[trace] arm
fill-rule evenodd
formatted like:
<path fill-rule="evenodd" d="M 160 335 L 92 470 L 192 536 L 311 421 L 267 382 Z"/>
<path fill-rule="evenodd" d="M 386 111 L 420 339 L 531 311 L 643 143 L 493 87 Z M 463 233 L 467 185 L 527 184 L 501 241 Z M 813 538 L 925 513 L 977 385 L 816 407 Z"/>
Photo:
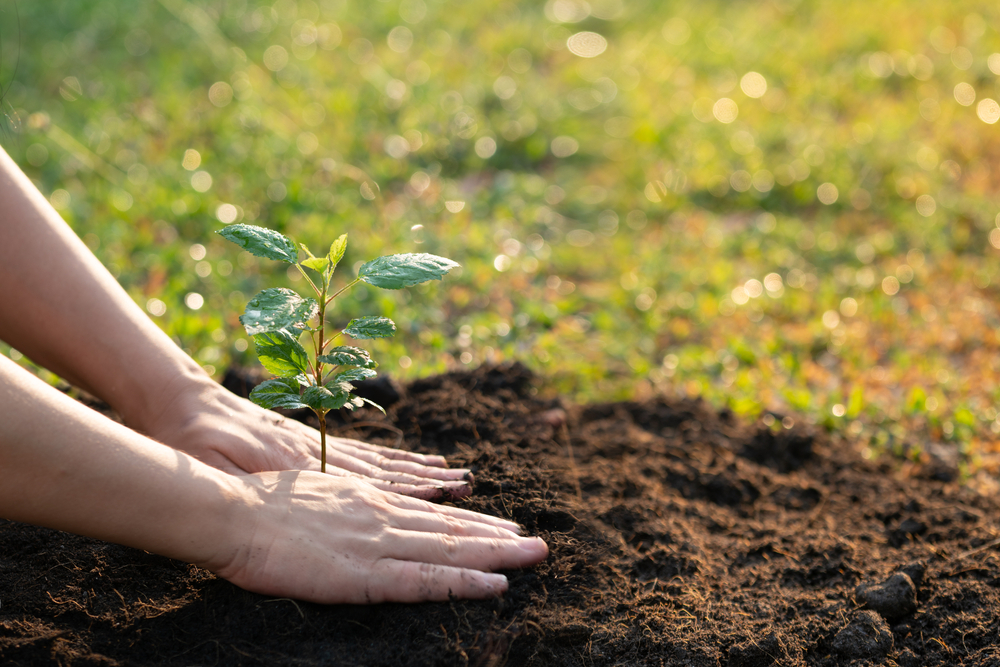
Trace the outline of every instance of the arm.
<path fill-rule="evenodd" d="M 377 490 L 364 481 L 295 471 L 238 476 L 226 474 L 183 453 L 161 445 L 74 402 L 7 359 L 0 356 L 0 515 L 140 548 L 201 565 L 251 591 L 327 603 L 440 600 L 457 597 L 489 597 L 506 591 L 506 578 L 487 571 L 525 566 L 543 559 L 548 551 L 540 539 L 519 537 L 511 522 Z"/>
<path fill-rule="evenodd" d="M 108 402 L 132 428 L 216 467 L 233 473 L 294 469 L 319 469 L 319 442 L 314 431 L 231 395 L 214 382 L 144 314 L 0 147 L 0 338 L 63 378 Z M 381 488 L 426 498 L 440 497 L 445 492 L 458 496 L 468 494 L 467 470 L 447 470 L 444 459 L 377 447 L 351 440 L 333 439 L 329 461 L 333 474 L 364 478 Z"/>

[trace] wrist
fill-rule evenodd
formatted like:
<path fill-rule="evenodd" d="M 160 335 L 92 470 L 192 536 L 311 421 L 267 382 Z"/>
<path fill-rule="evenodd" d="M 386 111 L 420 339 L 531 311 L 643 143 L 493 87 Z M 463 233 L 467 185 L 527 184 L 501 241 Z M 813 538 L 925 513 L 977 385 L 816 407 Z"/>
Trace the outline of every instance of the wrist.
<path fill-rule="evenodd" d="M 112 405 L 129 427 L 155 438 L 157 434 L 190 420 L 215 392 L 222 389 L 198 364 L 186 356 L 180 363 L 173 364 L 169 373 L 161 373 L 157 379 L 144 382 L 135 392 L 119 401 L 119 405 Z"/>

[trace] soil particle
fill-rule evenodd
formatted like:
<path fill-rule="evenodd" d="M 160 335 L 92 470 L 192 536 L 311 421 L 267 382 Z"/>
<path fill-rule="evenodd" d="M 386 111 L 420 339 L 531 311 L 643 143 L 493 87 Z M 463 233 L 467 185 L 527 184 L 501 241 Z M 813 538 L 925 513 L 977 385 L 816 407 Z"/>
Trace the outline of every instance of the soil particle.
<path fill-rule="evenodd" d="M 917 610 L 917 593 L 915 584 L 908 575 L 902 572 L 897 572 L 881 583 L 862 583 L 855 589 L 855 596 L 859 603 L 877 612 L 885 618 L 891 621 L 912 613 Z"/>
<path fill-rule="evenodd" d="M 741 644 L 730 647 L 728 655 L 729 659 L 728 667 L 767 667 L 774 664 L 789 664 L 797 661 L 790 658 L 784 643 L 776 633 L 771 632 L 759 639 L 751 639 Z"/>
<path fill-rule="evenodd" d="M 328 415 L 331 433 L 447 457 L 455 465 L 474 469 L 476 493 L 454 505 L 515 521 L 550 544 L 550 558 L 533 568 L 509 572 L 510 590 L 500 599 L 411 605 L 323 606 L 247 593 L 203 570 L 144 552 L 37 527 L 0 521 L 0 665 L 268 666 L 385 665 L 496 666 L 693 666 L 886 664 L 944 666 L 1000 665 L 1000 502 L 931 476 L 912 477 L 890 463 L 867 463 L 851 443 L 796 422 L 791 429 L 743 423 L 727 410 L 717 412 L 700 400 L 660 398 L 582 406 L 536 397 L 535 380 L 523 366 L 512 365 L 434 376 L 401 387 L 392 383 L 370 389 L 389 415 L 367 409 Z M 918 606 L 888 622 L 856 594 L 860 583 L 883 588 L 902 574 L 912 582 L 901 599 Z M 245 396 L 256 379 L 235 373 L 227 384 Z M 288 415 L 310 422 L 308 412 Z"/>
<path fill-rule="evenodd" d="M 877 663 L 882 661 L 886 658 L 893 647 L 893 635 L 886 621 L 873 611 L 863 610 L 857 613 L 851 622 L 840 631 L 833 640 L 833 649 L 843 660 L 870 660 Z"/>

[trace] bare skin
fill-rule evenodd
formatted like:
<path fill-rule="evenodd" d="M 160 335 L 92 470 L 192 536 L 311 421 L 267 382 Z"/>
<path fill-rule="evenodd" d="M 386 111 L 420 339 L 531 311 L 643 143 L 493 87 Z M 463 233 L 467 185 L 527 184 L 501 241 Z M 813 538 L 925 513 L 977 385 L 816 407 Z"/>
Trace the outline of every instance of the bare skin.
<path fill-rule="evenodd" d="M 490 571 L 528 566 L 545 558 L 548 549 L 540 539 L 521 537 L 514 523 L 422 500 L 469 494 L 468 470 L 447 468 L 444 459 L 338 439 L 333 442 L 326 476 L 319 473 L 317 433 L 232 395 L 217 385 L 140 310 L 0 148 L 0 337 L 58 375 L 104 399 L 124 417 L 127 428 L 75 403 L 8 360 L 0 356 L 0 515 L 133 546 L 201 565 L 251 591 L 321 602 L 357 602 L 443 600 L 449 597 L 489 597 L 506 591 L 506 578 Z"/>
<path fill-rule="evenodd" d="M 110 403 L 130 427 L 216 467 L 233 473 L 284 470 L 319 470 L 319 442 L 314 431 L 232 395 L 213 381 L 144 314 L 0 147 L 0 338 L 59 376 Z M 354 440 L 332 439 L 328 469 L 330 474 L 363 478 L 377 487 L 427 499 L 470 494 L 467 469 L 447 469 L 445 459 L 369 445 Z"/>

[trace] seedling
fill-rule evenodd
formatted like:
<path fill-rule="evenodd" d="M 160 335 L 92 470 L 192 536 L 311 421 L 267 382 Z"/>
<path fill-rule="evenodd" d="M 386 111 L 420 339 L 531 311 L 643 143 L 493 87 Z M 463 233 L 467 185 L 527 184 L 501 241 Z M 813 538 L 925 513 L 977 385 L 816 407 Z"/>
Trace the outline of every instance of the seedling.
<path fill-rule="evenodd" d="M 424 253 L 381 256 L 362 265 L 356 278 L 331 294 L 331 278 L 346 249 L 347 234 L 334 241 L 325 257 L 315 257 L 304 244 L 298 244 L 308 257 L 300 262 L 295 244 L 287 237 L 273 230 L 245 224 L 232 224 L 217 232 L 255 256 L 286 262 L 296 267 L 313 290 L 317 298 L 305 298 L 287 288 L 266 288 L 249 301 L 240 321 L 254 341 L 259 361 L 275 377 L 260 384 L 250 393 L 250 400 L 265 408 L 311 408 L 318 418 L 321 442 L 321 472 L 326 468 L 326 413 L 341 408 L 353 409 L 367 403 L 384 412 L 382 407 L 367 399 L 352 394 L 353 382 L 375 377 L 377 364 L 366 350 L 357 347 L 334 344 L 343 334 L 355 339 L 373 339 L 393 336 L 397 327 L 388 317 L 366 316 L 353 319 L 335 335 L 328 335 L 326 312 L 336 298 L 360 282 L 384 289 L 398 289 L 437 279 L 459 264 L 446 258 Z M 310 352 L 298 341 L 305 332 L 311 340 Z M 305 269 L 315 272 L 320 280 L 314 280 Z"/>

